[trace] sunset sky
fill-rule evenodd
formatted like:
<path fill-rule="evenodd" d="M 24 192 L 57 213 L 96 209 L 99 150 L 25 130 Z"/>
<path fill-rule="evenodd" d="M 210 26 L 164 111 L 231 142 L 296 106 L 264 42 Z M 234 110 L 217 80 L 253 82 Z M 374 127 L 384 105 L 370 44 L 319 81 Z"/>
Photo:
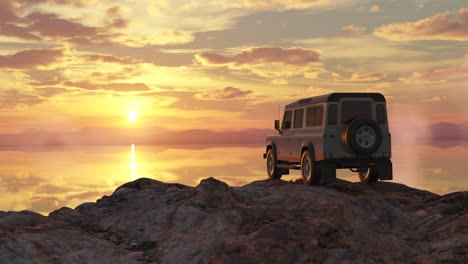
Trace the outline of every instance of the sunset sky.
<path fill-rule="evenodd" d="M 395 129 L 408 124 L 428 124 L 445 121 L 457 123 L 468 121 L 468 2 L 461 0 L 388 0 L 382 1 L 310 0 L 207 0 L 203 1 L 173 0 L 108 1 L 103 0 L 0 0 L 0 134 L 24 133 L 30 131 L 67 132 L 95 129 L 187 130 L 194 129 L 221 131 L 270 128 L 278 115 L 278 106 L 301 98 L 332 92 L 381 92 L 387 97 L 390 119 Z M 130 123 L 129 114 L 137 120 Z"/>

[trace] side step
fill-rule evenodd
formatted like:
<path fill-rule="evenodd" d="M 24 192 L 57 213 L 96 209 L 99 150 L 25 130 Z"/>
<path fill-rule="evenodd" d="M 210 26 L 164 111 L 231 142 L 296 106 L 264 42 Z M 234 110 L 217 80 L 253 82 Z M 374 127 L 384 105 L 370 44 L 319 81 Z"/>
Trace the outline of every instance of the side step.
<path fill-rule="evenodd" d="M 300 165 L 294 164 L 278 164 L 277 166 L 278 168 L 291 169 L 296 170 L 300 170 L 301 166 L 300 168 Z"/>

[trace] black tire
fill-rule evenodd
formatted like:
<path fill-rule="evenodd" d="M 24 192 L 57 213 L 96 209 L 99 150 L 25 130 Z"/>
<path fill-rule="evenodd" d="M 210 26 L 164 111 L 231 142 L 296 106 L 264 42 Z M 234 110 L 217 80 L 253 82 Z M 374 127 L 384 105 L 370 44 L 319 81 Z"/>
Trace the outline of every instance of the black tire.
<path fill-rule="evenodd" d="M 312 152 L 309 150 L 305 150 L 302 155 L 301 158 L 301 173 L 304 184 L 309 185 L 316 185 L 320 183 L 321 177 L 320 170 Z"/>
<path fill-rule="evenodd" d="M 374 164 L 373 163 L 370 167 L 362 171 L 360 171 L 358 172 L 360 180 L 363 183 L 370 184 L 375 183 L 379 180 L 378 171 L 378 167 Z"/>
<path fill-rule="evenodd" d="M 368 119 L 355 119 L 347 126 L 345 128 L 342 133 L 342 140 L 345 145 L 352 151 L 358 155 L 365 156 L 369 156 L 373 154 L 380 147 L 382 140 L 382 134 L 379 125 L 375 121 Z"/>
<path fill-rule="evenodd" d="M 283 176 L 282 175 L 279 168 L 277 166 L 277 161 L 276 152 L 271 148 L 267 151 L 266 160 L 267 160 L 266 164 L 268 177 L 271 179 L 279 179 Z"/>

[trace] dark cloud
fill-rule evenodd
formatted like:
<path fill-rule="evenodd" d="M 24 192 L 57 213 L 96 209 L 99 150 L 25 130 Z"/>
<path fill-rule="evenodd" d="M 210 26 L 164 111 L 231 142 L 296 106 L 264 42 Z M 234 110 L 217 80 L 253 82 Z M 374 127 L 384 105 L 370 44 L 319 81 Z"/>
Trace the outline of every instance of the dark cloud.
<path fill-rule="evenodd" d="M 316 51 L 311 49 L 297 48 L 264 47 L 257 47 L 245 50 L 238 54 L 232 56 L 228 56 L 212 53 L 200 53 L 196 55 L 196 59 L 199 63 L 207 65 L 223 65 L 227 64 L 242 65 L 254 65 L 270 63 L 278 63 L 286 65 L 303 66 L 314 63 L 320 62 L 320 54 Z"/>
<path fill-rule="evenodd" d="M 27 209 L 32 211 L 46 214 L 47 213 L 57 209 L 58 208 L 62 206 L 60 199 L 57 197 L 49 197 L 51 196 L 45 197 L 36 197 L 31 197 L 33 198 L 29 201 L 31 202 L 31 207 Z"/>
<path fill-rule="evenodd" d="M 130 21 L 126 19 L 120 18 L 116 18 L 118 19 L 115 19 L 110 23 L 108 27 L 111 29 L 120 29 L 125 28 L 129 25 Z"/>
<path fill-rule="evenodd" d="M 61 81 L 57 80 L 44 80 L 46 81 L 41 81 L 31 82 L 30 84 L 34 86 L 52 86 L 57 85 L 61 83 Z"/>
<path fill-rule="evenodd" d="M 250 90 L 242 90 L 238 88 L 229 86 L 222 89 L 209 91 L 202 93 L 197 94 L 196 97 L 200 99 L 207 100 L 217 100 L 236 99 L 240 99 L 245 98 L 254 93 Z"/>
<path fill-rule="evenodd" d="M 420 40 L 451 40 L 464 41 L 468 40 L 468 8 L 461 8 L 458 12 L 459 21 L 451 19 L 453 18 L 452 13 L 448 12 L 437 14 L 431 17 L 416 21 L 417 22 L 396 23 L 385 25 L 378 28 L 374 31 L 375 35 L 388 39 L 397 41 Z"/>
<path fill-rule="evenodd" d="M 89 27 L 84 25 L 80 23 L 69 20 L 60 18 L 56 14 L 37 12 L 33 12 L 26 16 L 26 19 L 33 23 L 28 27 L 30 31 L 39 33 L 41 36 L 56 37 L 80 37 L 93 36 L 97 35 L 98 31 L 97 27 Z"/>
<path fill-rule="evenodd" d="M 14 10 L 13 3 L 14 2 L 10 1 L 1 0 L 0 3 L 0 22 L 15 22 L 19 20 L 19 19 L 15 13 L 12 11 Z"/>
<path fill-rule="evenodd" d="M 50 97 L 59 94 L 70 92 L 70 90 L 64 88 L 56 87 L 40 87 L 42 88 L 37 88 L 35 89 L 38 94 L 43 97 Z"/>
<path fill-rule="evenodd" d="M 59 62 L 63 59 L 64 55 L 64 50 L 60 49 L 33 49 L 29 50 L 21 51 L 11 55 L 1 56 L 0 54 L 0 69 L 4 68 L 17 69 L 30 69 L 39 67 L 44 66 L 49 66 Z"/>
<path fill-rule="evenodd" d="M 41 38 L 34 34 L 30 33 L 29 29 L 25 27 L 18 26 L 14 24 L 0 24 L 0 35 L 15 37 L 28 40 L 41 40 Z"/>
<path fill-rule="evenodd" d="M 24 177 L 19 177 L 15 175 L 16 176 L 3 176 L 0 180 L 0 190 L 8 192 L 17 192 L 21 190 L 28 189 L 30 189 L 36 186 L 42 182 L 43 180 L 42 178 L 32 175 L 27 175 Z"/>

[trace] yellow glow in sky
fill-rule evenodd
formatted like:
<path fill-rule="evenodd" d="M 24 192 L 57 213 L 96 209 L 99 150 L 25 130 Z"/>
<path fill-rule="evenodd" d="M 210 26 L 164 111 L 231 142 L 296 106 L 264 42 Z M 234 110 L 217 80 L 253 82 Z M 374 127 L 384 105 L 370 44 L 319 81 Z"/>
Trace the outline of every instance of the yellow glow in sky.
<path fill-rule="evenodd" d="M 129 111 L 128 114 L 128 120 L 132 123 L 136 122 L 138 113 L 135 111 Z"/>

